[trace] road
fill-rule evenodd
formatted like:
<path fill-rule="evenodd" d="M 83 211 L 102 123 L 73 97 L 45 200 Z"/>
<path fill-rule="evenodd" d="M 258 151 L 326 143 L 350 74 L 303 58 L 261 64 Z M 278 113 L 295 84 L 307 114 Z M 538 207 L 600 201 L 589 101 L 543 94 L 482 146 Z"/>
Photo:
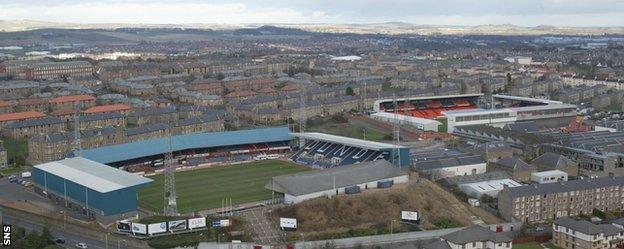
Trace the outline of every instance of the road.
<path fill-rule="evenodd" d="M 464 228 L 450 228 L 446 229 L 412 232 L 370 236 L 348 238 L 332 240 L 327 240 L 307 242 L 299 242 L 295 244 L 296 248 L 317 248 L 326 244 L 327 243 L 333 244 L 337 248 L 352 248 L 358 246 L 379 246 L 383 247 L 387 245 L 393 248 L 395 247 L 389 244 L 397 243 L 398 244 L 405 244 L 409 242 L 433 239 L 462 229 Z"/>
<path fill-rule="evenodd" d="M 64 231 L 62 227 L 54 227 L 48 226 L 49 230 L 55 238 L 62 238 L 66 240 L 65 247 L 70 248 L 74 248 L 75 243 L 83 242 L 88 244 L 88 248 L 103 249 L 126 248 L 135 249 L 139 249 L 139 247 L 134 247 L 128 243 L 124 243 L 125 239 L 119 240 L 119 245 L 117 242 L 116 236 L 106 236 L 104 233 L 101 238 L 97 239 L 92 238 L 83 234 Z M 30 220 L 19 219 L 11 216 L 4 212 L 3 213 L 3 223 L 25 228 L 27 231 L 31 231 L 35 230 L 40 232 L 46 226 Z M 107 245 L 107 237 L 109 239 Z"/>

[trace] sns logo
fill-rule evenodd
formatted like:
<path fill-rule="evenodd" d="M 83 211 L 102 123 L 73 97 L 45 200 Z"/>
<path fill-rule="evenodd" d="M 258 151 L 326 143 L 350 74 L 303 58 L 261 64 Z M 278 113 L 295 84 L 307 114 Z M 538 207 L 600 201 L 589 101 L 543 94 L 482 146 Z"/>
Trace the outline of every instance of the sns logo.
<path fill-rule="evenodd" d="M 10 246 L 12 245 L 11 240 L 11 225 L 3 225 L 3 236 L 2 245 L 5 246 Z"/>

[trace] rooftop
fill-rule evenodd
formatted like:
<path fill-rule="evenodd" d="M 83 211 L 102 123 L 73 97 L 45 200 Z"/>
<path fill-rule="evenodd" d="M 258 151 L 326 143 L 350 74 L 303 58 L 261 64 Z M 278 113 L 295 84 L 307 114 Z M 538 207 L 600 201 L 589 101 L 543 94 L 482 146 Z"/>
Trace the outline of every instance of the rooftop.
<path fill-rule="evenodd" d="M 274 127 L 270 128 L 265 128 L 246 130 L 219 132 L 201 133 L 171 136 L 171 142 L 173 151 L 179 151 L 183 150 L 229 146 L 269 142 L 287 141 L 291 140 L 290 130 L 286 127 Z M 168 150 L 166 137 L 152 139 L 128 143 L 106 146 L 82 151 L 82 156 L 89 159 L 102 163 L 109 163 L 118 162 L 150 156 L 164 154 Z"/>
<path fill-rule="evenodd" d="M 123 104 L 111 104 L 113 105 L 108 105 L 96 106 L 89 108 L 84 111 L 84 113 L 90 114 L 91 113 L 108 112 L 119 111 L 124 111 L 129 110 L 132 108 L 130 106 Z"/>
<path fill-rule="evenodd" d="M 589 221 L 585 220 L 577 220 L 567 217 L 563 217 L 565 218 L 560 218 L 554 221 L 553 224 L 565 227 L 578 232 L 588 235 L 592 235 L 603 234 L 607 236 L 617 234 L 624 231 L 624 229 L 614 226 L 610 224 L 595 224 Z"/>
<path fill-rule="evenodd" d="M 50 100 L 50 103 L 63 103 L 67 102 L 84 101 L 95 100 L 95 97 L 90 95 L 70 95 L 68 96 L 62 96 L 54 98 Z"/>
<path fill-rule="evenodd" d="M 80 157 L 75 157 L 33 166 L 35 168 L 60 177 L 101 193 L 105 193 L 125 188 L 134 187 L 152 182 L 153 180 L 126 172 L 103 164 Z"/>
<path fill-rule="evenodd" d="M 593 189 L 614 186 L 624 186 L 624 175 L 619 177 L 604 177 L 580 179 L 563 182 L 550 183 L 530 185 L 511 188 L 502 191 L 508 191 L 510 196 L 515 197 L 550 194 L 567 192 L 581 190 Z"/>
<path fill-rule="evenodd" d="M 510 242 L 513 240 L 501 233 L 497 233 L 485 227 L 475 225 L 470 227 L 469 227 L 462 230 L 445 235 L 440 237 L 446 240 L 456 244 L 464 244 L 472 242 L 483 241 L 491 241 L 497 243 Z"/>
<path fill-rule="evenodd" d="M 297 137 L 306 139 L 315 140 L 333 143 L 337 143 L 359 148 L 371 149 L 372 150 L 377 150 L 394 149 L 395 145 L 387 143 L 377 142 L 359 139 L 340 136 L 322 133 L 312 132 L 308 132 L 304 133 L 291 133 L 291 135 Z M 403 146 L 399 146 L 399 148 L 408 148 Z"/>
<path fill-rule="evenodd" d="M 375 161 L 368 162 L 339 167 L 335 167 L 327 170 L 306 172 L 273 177 L 265 186 L 266 188 L 275 190 L 275 191 L 296 196 L 330 190 L 349 186 L 407 175 L 407 174 L 384 159 Z"/>
<path fill-rule="evenodd" d="M 4 114 L 0 114 L 0 122 L 12 121 L 28 119 L 35 118 L 42 118 L 46 115 L 41 112 L 31 111 L 27 111 L 25 112 L 10 113 Z"/>

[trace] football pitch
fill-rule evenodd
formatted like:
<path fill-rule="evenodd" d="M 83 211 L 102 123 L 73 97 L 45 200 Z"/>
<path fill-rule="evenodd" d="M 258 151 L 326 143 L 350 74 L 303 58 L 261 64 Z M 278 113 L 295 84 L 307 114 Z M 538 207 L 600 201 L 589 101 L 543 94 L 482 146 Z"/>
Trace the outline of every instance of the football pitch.
<path fill-rule="evenodd" d="M 222 199 L 231 198 L 233 205 L 271 199 L 271 191 L 264 188 L 265 184 L 274 176 L 282 175 L 311 170 L 293 163 L 276 160 L 267 160 L 240 164 L 180 172 L 175 173 L 177 197 L 178 212 L 185 213 L 221 207 Z M 140 205 L 155 212 L 162 212 L 163 208 L 164 174 L 149 177 L 155 181 L 146 187 L 140 189 L 138 196 Z"/>

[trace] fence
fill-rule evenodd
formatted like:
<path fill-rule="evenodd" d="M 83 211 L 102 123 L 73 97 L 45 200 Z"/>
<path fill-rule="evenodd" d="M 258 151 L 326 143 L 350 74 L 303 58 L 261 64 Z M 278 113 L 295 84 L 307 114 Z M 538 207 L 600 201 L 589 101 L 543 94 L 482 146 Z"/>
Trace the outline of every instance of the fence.
<path fill-rule="evenodd" d="M 6 206 L 2 206 L 3 215 L 6 217 L 10 217 L 15 220 L 18 226 L 23 221 L 39 224 L 43 227 L 47 227 L 53 229 L 61 230 L 67 233 L 77 235 L 81 237 L 104 242 L 105 240 L 110 244 L 112 249 L 116 245 L 123 245 L 124 248 L 149 248 L 144 242 L 131 239 L 127 237 L 114 235 L 107 231 L 95 229 L 94 227 L 87 224 L 80 224 L 74 221 L 70 218 L 67 218 L 64 222 L 63 217 L 44 216 L 23 211 Z"/>
<path fill-rule="evenodd" d="M 534 236 L 521 237 L 515 238 L 512 240 L 513 244 L 520 244 L 524 243 L 537 242 L 542 243 L 550 241 L 552 238 L 552 237 L 549 233 L 548 235 Z"/>

